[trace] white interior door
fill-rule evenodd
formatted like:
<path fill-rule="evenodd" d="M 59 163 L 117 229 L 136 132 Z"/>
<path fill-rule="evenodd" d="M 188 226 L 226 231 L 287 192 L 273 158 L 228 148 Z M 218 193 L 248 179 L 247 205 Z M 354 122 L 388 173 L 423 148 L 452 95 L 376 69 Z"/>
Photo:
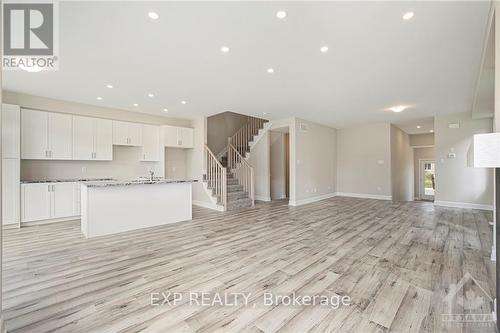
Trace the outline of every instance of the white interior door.
<path fill-rule="evenodd" d="M 420 200 L 434 200 L 435 196 L 435 160 L 420 160 L 419 163 L 420 168 L 419 187 Z"/>

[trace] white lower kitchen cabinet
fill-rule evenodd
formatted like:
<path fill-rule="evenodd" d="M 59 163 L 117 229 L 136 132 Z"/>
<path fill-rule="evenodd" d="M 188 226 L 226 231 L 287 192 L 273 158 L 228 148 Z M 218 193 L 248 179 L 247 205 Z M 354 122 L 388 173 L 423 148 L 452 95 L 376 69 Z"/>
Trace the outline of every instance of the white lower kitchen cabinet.
<path fill-rule="evenodd" d="M 20 159 L 3 159 L 2 164 L 2 216 L 3 224 L 19 224 L 20 214 Z"/>
<path fill-rule="evenodd" d="M 21 222 L 27 222 L 47 220 L 58 220 L 76 217 L 80 214 L 79 203 L 79 196 L 75 193 L 79 187 L 79 184 L 74 182 L 55 182 L 53 183 L 27 183 L 21 185 Z"/>
<path fill-rule="evenodd" d="M 75 215 L 75 208 L 74 191 L 75 183 L 54 183 L 52 187 L 52 198 L 51 202 L 52 206 L 51 213 L 51 218 L 61 218 L 73 216 Z"/>

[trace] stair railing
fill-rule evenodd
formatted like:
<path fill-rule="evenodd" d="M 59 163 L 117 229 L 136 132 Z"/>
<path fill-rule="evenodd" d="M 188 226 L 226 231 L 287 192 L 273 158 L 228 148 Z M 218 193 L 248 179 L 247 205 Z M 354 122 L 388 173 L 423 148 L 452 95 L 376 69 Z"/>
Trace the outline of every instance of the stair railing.
<path fill-rule="evenodd" d="M 252 205 L 253 207 L 255 202 L 254 185 L 254 173 L 253 168 L 245 159 L 240 153 L 236 147 L 232 143 L 232 138 L 228 138 L 228 144 L 227 159 L 228 167 L 235 176 L 238 181 L 239 185 L 243 185 L 243 190 L 248 193 L 249 198 L 252 200 Z"/>
<path fill-rule="evenodd" d="M 205 145 L 207 168 L 206 179 L 208 187 L 212 189 L 217 198 L 219 198 L 226 212 L 227 208 L 227 170 L 219 161 L 207 145 Z"/>
<path fill-rule="evenodd" d="M 254 117 L 247 117 L 247 123 L 240 128 L 231 138 L 231 142 L 241 155 L 245 155 L 246 152 L 249 151 L 249 142 L 253 139 L 254 135 L 258 134 L 259 130 L 263 127 L 264 123 L 267 122 L 266 120 Z"/>

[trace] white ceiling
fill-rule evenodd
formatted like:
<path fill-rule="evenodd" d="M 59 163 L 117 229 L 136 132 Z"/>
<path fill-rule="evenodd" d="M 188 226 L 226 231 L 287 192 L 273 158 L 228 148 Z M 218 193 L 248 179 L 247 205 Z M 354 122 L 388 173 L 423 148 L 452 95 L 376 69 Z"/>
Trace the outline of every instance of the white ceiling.
<path fill-rule="evenodd" d="M 420 134 L 431 133 L 434 129 L 434 117 L 429 117 L 425 118 L 412 120 L 401 121 L 394 124 L 405 132 L 409 134 Z"/>
<path fill-rule="evenodd" d="M 60 70 L 56 72 L 4 72 L 4 89 L 79 102 L 176 117 L 190 117 L 228 111 L 260 116 L 267 111 L 267 118 L 276 119 L 293 115 L 337 127 L 366 122 L 387 121 L 398 122 L 432 116 L 441 113 L 470 111 L 479 68 L 483 37 L 486 27 L 490 3 L 486 1 L 460 2 L 157 2 L 60 2 Z M 390 105 L 412 105 L 405 111 L 397 114 L 386 110 Z M 415 11 L 414 19 L 405 22 L 401 16 L 408 11 Z M 157 21 L 150 20 L 147 15 L 152 9 L 161 16 Z M 277 10 L 286 10 L 287 16 L 283 21 L 276 18 Z M 231 51 L 224 55 L 219 49 L 226 44 Z M 324 54 L 318 50 L 325 44 L 330 50 Z M 267 74 L 268 67 L 276 69 L 274 74 Z M 97 101 L 96 96 L 103 96 L 103 101 Z M 147 98 L 150 91 L 156 98 Z M 113 89 L 105 88 L 112 83 Z"/>

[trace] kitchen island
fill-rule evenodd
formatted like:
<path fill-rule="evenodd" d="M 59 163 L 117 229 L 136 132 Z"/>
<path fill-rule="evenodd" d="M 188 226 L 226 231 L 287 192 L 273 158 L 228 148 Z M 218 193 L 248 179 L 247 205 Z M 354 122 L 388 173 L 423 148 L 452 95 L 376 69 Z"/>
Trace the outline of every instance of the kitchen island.
<path fill-rule="evenodd" d="M 192 180 L 175 180 L 162 179 L 158 180 L 116 181 L 82 182 L 81 187 L 81 231 L 88 238 L 118 233 L 127 231 L 173 223 L 192 219 Z"/>

